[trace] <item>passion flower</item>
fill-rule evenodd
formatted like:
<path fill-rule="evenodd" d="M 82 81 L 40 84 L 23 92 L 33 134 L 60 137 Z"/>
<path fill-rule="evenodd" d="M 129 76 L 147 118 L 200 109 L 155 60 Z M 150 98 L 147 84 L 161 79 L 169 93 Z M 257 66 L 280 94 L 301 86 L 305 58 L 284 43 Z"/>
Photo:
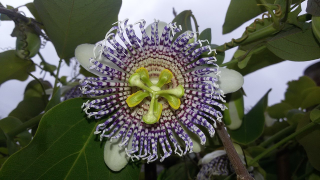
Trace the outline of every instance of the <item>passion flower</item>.
<path fill-rule="evenodd" d="M 146 22 L 142 20 L 138 22 L 142 37 L 138 38 L 132 25 L 126 19 L 110 29 L 107 33 L 104 40 L 94 45 L 87 44 L 79 45 L 75 51 L 76 57 L 83 67 L 99 77 L 86 77 L 80 81 L 82 93 L 96 98 L 83 104 L 82 108 L 89 118 L 93 117 L 99 119 L 105 116 L 110 116 L 107 120 L 96 127 L 95 134 L 100 134 L 100 139 L 109 138 L 105 146 L 105 162 L 111 169 L 116 171 L 122 169 L 127 163 L 129 159 L 142 159 L 151 162 L 157 160 L 160 153 L 160 162 L 170 156 L 173 152 L 181 156 L 194 151 L 199 152 L 199 141 L 203 146 L 206 141 L 206 135 L 199 129 L 200 125 L 207 129 L 211 137 L 215 134 L 216 121 L 221 121 L 222 115 L 220 111 L 225 109 L 223 95 L 237 90 L 243 85 L 243 77 L 236 71 L 218 67 L 215 63 L 215 50 L 211 49 L 209 45 L 204 45 L 205 40 L 198 40 L 191 43 L 188 41 L 194 38 L 195 32 L 185 32 L 174 39 L 174 35 L 182 30 L 174 23 L 154 22 L 145 29 Z M 203 53 L 212 54 L 210 57 L 198 58 Z M 125 32 L 127 38 L 123 37 Z M 195 134 L 199 137 L 194 138 Z"/>

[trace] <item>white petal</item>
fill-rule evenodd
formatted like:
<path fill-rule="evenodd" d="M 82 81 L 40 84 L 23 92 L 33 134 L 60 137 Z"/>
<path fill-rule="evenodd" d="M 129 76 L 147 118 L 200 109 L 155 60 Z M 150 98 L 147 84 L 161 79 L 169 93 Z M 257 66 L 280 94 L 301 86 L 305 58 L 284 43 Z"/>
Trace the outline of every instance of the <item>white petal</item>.
<path fill-rule="evenodd" d="M 89 62 L 89 59 L 94 57 L 93 50 L 95 46 L 96 45 L 90 44 L 82 44 L 78 46 L 77 47 L 75 50 L 75 56 L 83 68 L 84 68 L 90 72 L 98 76 L 104 76 L 103 74 L 93 69 L 89 69 L 93 64 Z M 119 70 L 121 70 L 118 66 L 106 58 L 102 56 L 102 60 L 98 60 L 105 65 L 113 68 Z M 99 51 L 101 47 L 97 47 L 95 50 L 95 53 L 96 57 L 99 57 Z"/>
<path fill-rule="evenodd" d="M 218 83 L 220 88 L 225 94 L 234 92 L 241 88 L 244 82 L 243 76 L 238 72 L 237 71 L 225 68 L 219 68 L 219 71 L 221 71 L 220 76 Z"/>
<path fill-rule="evenodd" d="M 115 171 L 119 171 L 125 167 L 128 163 L 129 162 L 129 158 L 126 153 L 124 148 L 121 149 L 119 146 L 120 141 L 121 143 L 121 137 L 119 140 L 110 142 L 109 140 L 107 141 L 106 142 L 104 149 L 104 160 L 106 164 L 111 170 Z"/>
<path fill-rule="evenodd" d="M 164 27 L 168 24 L 162 21 L 159 21 L 158 26 L 158 36 L 161 37 Z M 148 25 L 145 30 L 147 35 L 150 37 L 151 37 L 151 27 L 153 23 L 149 25 Z"/>
<path fill-rule="evenodd" d="M 207 164 L 212 160 L 215 158 L 219 157 L 226 154 L 226 151 L 224 150 L 218 150 L 214 151 L 205 155 L 199 162 L 199 164 L 203 164 L 201 165 Z"/>

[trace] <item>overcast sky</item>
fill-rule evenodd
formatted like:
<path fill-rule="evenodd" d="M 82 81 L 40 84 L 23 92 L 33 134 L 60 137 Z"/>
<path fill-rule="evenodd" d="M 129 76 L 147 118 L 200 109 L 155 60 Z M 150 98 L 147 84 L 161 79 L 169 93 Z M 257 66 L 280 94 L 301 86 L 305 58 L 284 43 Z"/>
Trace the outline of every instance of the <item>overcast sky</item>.
<path fill-rule="evenodd" d="M 185 0 L 160 0 L 156 1 L 144 0 L 123 0 L 119 15 L 119 21 L 129 17 L 131 24 L 141 19 L 145 19 L 147 24 L 151 23 L 156 19 L 167 22 L 171 22 L 174 17 L 172 11 L 173 6 L 177 13 L 186 10 L 192 10 L 198 22 L 200 32 L 207 28 L 211 28 L 212 32 L 212 43 L 220 45 L 231 40 L 233 38 L 240 38 L 244 30 L 252 21 L 241 26 L 234 31 L 226 35 L 222 35 L 222 27 L 228 6 L 231 1 L 223 0 L 199 0 L 195 1 Z M 266 93 L 268 89 L 272 88 L 269 98 L 269 105 L 275 104 L 284 98 L 284 93 L 287 87 L 287 82 L 291 80 L 295 80 L 302 75 L 305 68 L 317 61 L 316 60 L 305 62 L 292 62 L 288 61 L 268 67 L 246 76 L 245 77 L 244 89 L 247 95 L 245 99 L 245 108 L 249 109 Z M 17 105 L 23 98 L 23 93 L 26 85 L 33 79 L 28 77 L 28 80 L 23 82 L 15 80 L 11 80 L 4 83 L 0 88 L 0 117 L 6 117 Z M 10 35 L 14 26 L 14 22 L 6 22 L 2 21 L 0 25 L 0 53 L 7 49 L 11 49 L 15 47 L 15 38 L 12 38 Z M 57 65 L 59 59 L 55 52 L 53 45 L 49 41 L 44 48 L 40 50 L 47 62 Z M 31 2 L 30 0 L 0 0 L 3 5 L 9 4 L 15 7 Z M 71 69 L 64 64 L 59 75 L 71 76 Z M 225 62 L 230 60 L 236 48 L 226 51 L 226 58 Z M 32 16 L 24 6 L 18 10 L 25 12 L 26 16 Z M 43 77 L 43 72 L 40 76 L 40 69 L 32 73 L 38 77 Z M 53 82 L 54 79 L 47 73 L 45 79 Z M 37 63 L 40 62 L 39 56 L 32 59 Z M 302 5 L 303 13 L 305 13 L 306 1 Z"/>

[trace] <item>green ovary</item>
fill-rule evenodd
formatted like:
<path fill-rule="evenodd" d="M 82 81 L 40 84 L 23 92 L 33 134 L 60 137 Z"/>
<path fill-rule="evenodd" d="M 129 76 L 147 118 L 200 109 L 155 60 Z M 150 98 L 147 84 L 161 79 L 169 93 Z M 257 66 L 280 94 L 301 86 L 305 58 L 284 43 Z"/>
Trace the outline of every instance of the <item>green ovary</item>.
<path fill-rule="evenodd" d="M 130 76 L 129 81 L 130 86 L 134 86 L 138 87 L 142 89 L 131 95 L 127 98 L 126 102 L 129 107 L 134 107 L 144 100 L 143 99 L 149 96 L 152 98 L 150 103 L 148 112 L 143 116 L 142 120 L 147 124 L 153 124 L 159 121 L 162 111 L 162 104 L 157 101 L 160 96 L 165 98 L 173 109 L 178 109 L 181 103 L 179 98 L 181 98 L 184 94 L 184 88 L 180 85 L 175 88 L 163 90 L 160 88 L 165 84 L 170 83 L 173 76 L 170 70 L 166 69 L 162 70 L 159 76 L 159 80 L 156 85 L 152 83 L 149 78 L 148 70 L 143 67 L 137 69 L 135 73 Z"/>

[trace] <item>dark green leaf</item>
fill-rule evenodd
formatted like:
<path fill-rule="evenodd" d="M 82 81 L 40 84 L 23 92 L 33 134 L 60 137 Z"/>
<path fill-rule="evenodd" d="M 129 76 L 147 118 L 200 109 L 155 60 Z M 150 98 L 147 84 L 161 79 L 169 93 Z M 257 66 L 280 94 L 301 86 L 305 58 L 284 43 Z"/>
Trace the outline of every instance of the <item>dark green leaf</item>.
<path fill-rule="evenodd" d="M 211 32 L 211 28 L 208 28 L 204 30 L 200 33 L 199 38 L 199 40 L 208 40 L 210 45 L 211 43 L 211 38 L 212 40 Z"/>
<path fill-rule="evenodd" d="M 46 105 L 43 98 L 41 97 L 25 97 L 18 105 L 9 115 L 17 118 L 24 122 L 38 115 L 43 111 L 45 110 Z"/>
<path fill-rule="evenodd" d="M 50 64 L 46 62 L 41 62 L 40 65 L 42 65 L 44 70 L 49 72 L 53 72 L 58 68 L 54 65 Z"/>
<path fill-rule="evenodd" d="M 301 108 L 305 109 L 309 107 L 311 107 L 315 105 L 320 104 L 320 87 L 316 87 L 312 88 L 309 88 L 312 90 L 308 92 L 302 102 L 301 107 Z M 302 93 L 304 93 L 303 91 Z"/>
<path fill-rule="evenodd" d="M 285 128 L 289 126 L 289 123 L 285 121 L 279 122 L 280 121 L 276 121 L 273 125 L 269 127 L 265 127 L 264 134 L 264 136 L 271 136 L 275 134 Z"/>
<path fill-rule="evenodd" d="M 312 16 L 312 27 L 313 33 L 316 38 L 318 41 L 319 43 L 320 41 L 320 17 L 314 16 Z"/>
<path fill-rule="evenodd" d="M 31 140 L 32 137 L 30 133 L 26 130 L 17 135 L 12 139 L 10 139 L 12 138 L 7 136 L 7 146 L 9 149 L 9 154 L 11 154 L 18 150 L 19 148 L 15 142 L 16 141 L 18 141 L 21 146 L 23 147 L 27 145 Z M 10 116 L 0 120 L 0 126 L 4 133 L 7 133 L 14 129 L 20 125 L 23 124 L 20 120 L 14 117 L 10 117 Z"/>
<path fill-rule="evenodd" d="M 232 139 L 241 144 L 248 144 L 256 140 L 263 132 L 264 125 L 264 121 L 265 117 L 264 116 L 264 112 L 266 108 L 268 99 L 268 95 L 271 90 L 269 90 L 259 101 L 248 113 L 244 116 L 242 124 L 238 129 L 234 130 L 230 130 L 228 131 Z"/>
<path fill-rule="evenodd" d="M 316 83 L 310 78 L 306 76 L 303 76 L 299 78 L 299 80 L 292 81 L 288 82 L 288 86 L 287 90 L 285 94 L 285 98 L 284 102 L 288 103 L 289 104 L 294 108 L 298 108 L 301 107 L 303 100 L 304 102 L 304 97 L 302 94 L 303 91 L 309 88 L 316 87 Z"/>
<path fill-rule="evenodd" d="M 30 2 L 32 3 L 29 3 L 25 4 L 25 5 L 34 17 L 38 22 L 41 22 L 41 19 L 34 5 L 34 3 Z"/>
<path fill-rule="evenodd" d="M 288 111 L 286 115 L 287 121 L 290 125 L 295 125 L 304 117 L 305 113 L 303 111 L 296 109 L 292 109 Z"/>
<path fill-rule="evenodd" d="M 275 55 L 267 49 L 264 49 L 263 51 L 256 54 L 253 54 L 250 58 L 249 62 L 247 63 L 245 68 L 241 69 L 239 68 L 237 63 L 231 64 L 227 66 L 227 68 L 236 70 L 236 71 L 240 72 L 243 76 L 251 73 L 255 71 L 263 68 L 283 61 L 284 60 Z"/>
<path fill-rule="evenodd" d="M 102 0 L 91 1 L 81 0 L 74 1 L 52 0 L 35 0 L 34 5 L 45 27 L 46 32 L 54 45 L 60 58 L 67 59 L 74 57 L 74 50 L 79 44 L 88 43 L 95 43 L 104 38 L 109 29 L 113 26 L 112 23 L 116 22 L 122 1 Z"/>
<path fill-rule="evenodd" d="M 30 144 L 20 151 L 11 156 L 5 163 L 1 169 L 0 174 L 0 179 L 88 179 L 138 179 L 140 168 L 133 164 L 129 164 L 121 171 L 116 173 L 109 170 L 104 162 L 103 155 L 103 149 L 104 145 L 99 142 L 94 134 L 95 129 L 99 122 L 95 122 L 87 119 L 85 114 L 80 107 L 86 100 L 76 98 L 65 101 L 54 107 L 43 116 L 39 125 L 38 131 Z"/>
<path fill-rule="evenodd" d="M 319 105 L 311 111 L 310 116 L 311 121 L 316 121 L 314 122 L 320 123 L 320 105 Z"/>
<path fill-rule="evenodd" d="M 32 80 L 34 81 L 29 82 L 25 89 L 24 93 L 24 97 L 42 97 L 44 96 L 44 92 L 41 86 L 37 80 Z M 39 79 L 39 80 L 42 84 L 45 90 L 51 88 L 52 88 L 52 86 L 50 82 L 48 81 L 44 81 L 41 79 Z"/>
<path fill-rule="evenodd" d="M 316 125 L 307 131 L 301 134 L 296 137 L 298 141 L 304 148 L 307 154 L 309 161 L 313 167 L 319 171 L 320 171 L 320 152 L 319 154 L 320 144 L 319 138 L 320 136 L 320 125 Z M 308 112 L 301 121 L 300 119 L 297 129 L 297 131 L 305 126 L 310 123 L 309 114 Z"/>
<path fill-rule="evenodd" d="M 316 59 L 320 57 L 320 47 L 312 32 L 311 26 L 310 23 L 308 29 L 303 32 L 300 28 L 296 27 L 291 27 L 293 28 L 286 30 L 288 31 L 282 31 L 272 38 L 267 42 L 267 48 L 276 55 L 281 58 L 286 60 L 299 61 L 306 61 Z"/>
<path fill-rule="evenodd" d="M 229 33 L 241 25 L 245 22 L 249 20 L 266 11 L 265 7 L 256 5 L 261 3 L 260 2 L 256 0 L 231 0 L 230 5 L 229 5 L 223 26 L 223 34 Z M 274 0 L 266 0 L 267 3 L 269 3 L 273 4 Z"/>
<path fill-rule="evenodd" d="M 182 29 L 182 31 L 175 34 L 175 38 L 174 39 L 184 32 L 190 30 L 188 31 L 192 31 L 191 19 L 192 11 L 190 10 L 186 10 L 180 13 L 174 18 L 172 22 L 176 22 L 177 27 L 178 26 L 181 25 Z"/>
<path fill-rule="evenodd" d="M 86 77 L 98 77 L 94 74 L 93 74 L 85 69 L 81 66 L 80 67 L 80 71 L 78 72 Z"/>
<path fill-rule="evenodd" d="M 284 102 L 280 102 L 282 103 L 275 104 L 267 108 L 267 111 L 270 117 L 277 119 L 284 118 L 289 110 L 293 109 L 293 107 L 289 104 Z"/>
<path fill-rule="evenodd" d="M 11 50 L 0 53 L 0 65 L 1 63 L 0 70 L 0 84 L 4 83 L 4 82 L 12 79 L 16 79 L 22 81 L 26 80 L 29 77 L 28 72 L 32 72 L 35 71 L 35 66 L 31 60 L 26 60 L 22 59 L 15 55 L 15 50 Z"/>
<path fill-rule="evenodd" d="M 193 179 L 196 177 L 197 169 L 198 168 L 194 163 L 190 162 L 185 162 L 187 163 L 180 163 L 175 165 L 171 167 L 162 174 L 161 180 L 182 180 Z"/>
<path fill-rule="evenodd" d="M 51 108 L 55 106 L 61 102 L 61 89 L 59 86 L 58 89 L 57 89 L 48 103 L 45 109 L 46 112 L 51 109 Z"/>

